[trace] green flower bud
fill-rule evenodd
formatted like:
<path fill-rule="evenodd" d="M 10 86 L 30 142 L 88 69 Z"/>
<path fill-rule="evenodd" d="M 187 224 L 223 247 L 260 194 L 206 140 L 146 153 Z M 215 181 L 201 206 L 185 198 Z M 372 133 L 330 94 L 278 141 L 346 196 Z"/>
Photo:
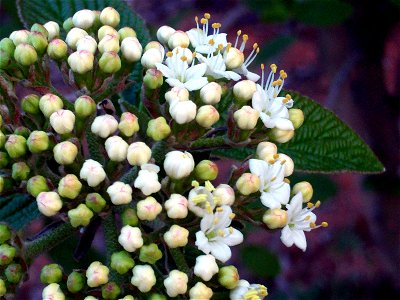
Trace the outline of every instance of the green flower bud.
<path fill-rule="evenodd" d="M 1 175 L 0 178 L 0 196 L 3 192 L 5 184 L 4 179 Z"/>
<path fill-rule="evenodd" d="M 294 135 L 294 130 L 282 130 L 277 128 L 273 128 L 269 133 L 269 137 L 271 141 L 279 143 L 285 143 L 292 139 Z"/>
<path fill-rule="evenodd" d="M 22 43 L 17 46 L 14 53 L 14 59 L 20 64 L 24 66 L 29 66 L 33 64 L 37 61 L 38 57 L 37 53 L 34 47 L 28 44 L 24 43 Z"/>
<path fill-rule="evenodd" d="M 27 182 L 27 190 L 29 194 L 36 198 L 41 192 L 45 192 L 49 191 L 49 186 L 48 186 L 46 178 L 40 175 L 36 175 L 36 176 L 30 178 Z"/>
<path fill-rule="evenodd" d="M 46 94 L 40 98 L 39 103 L 39 107 L 42 112 L 46 118 L 48 118 L 55 112 L 63 108 L 63 103 L 61 99 L 57 96 L 53 94 Z"/>
<path fill-rule="evenodd" d="M 49 264 L 45 266 L 44 266 L 41 271 L 40 278 L 41 282 L 45 284 L 57 283 L 61 281 L 62 279 L 63 273 L 61 267 L 57 264 Z"/>
<path fill-rule="evenodd" d="M 22 100 L 22 107 L 23 111 L 27 113 L 36 114 L 40 112 L 39 106 L 39 102 L 40 100 L 39 96 L 34 94 L 32 94 L 25 96 Z"/>
<path fill-rule="evenodd" d="M 66 198 L 71 199 L 75 199 L 79 194 L 81 190 L 82 186 L 81 182 L 78 179 L 74 174 L 69 174 L 67 175 L 61 179 L 58 185 L 58 192 L 60 196 Z"/>
<path fill-rule="evenodd" d="M 107 35 L 111 35 L 115 36 L 119 38 L 119 33 L 112 27 L 107 25 L 103 25 L 105 26 L 100 27 L 98 31 L 98 40 L 100 41 Z"/>
<path fill-rule="evenodd" d="M 127 37 L 137 37 L 137 35 L 134 29 L 130 27 L 123 27 L 118 31 L 120 40 L 121 41 Z"/>
<path fill-rule="evenodd" d="M 86 279 L 84 275 L 78 272 L 74 271 L 68 276 L 67 283 L 67 285 L 68 291 L 72 293 L 76 293 L 83 289 L 84 288 Z"/>
<path fill-rule="evenodd" d="M 268 209 L 264 214 L 262 219 L 264 223 L 269 229 L 273 229 L 282 228 L 287 224 L 287 217 L 288 219 L 287 211 L 283 210 L 279 208 L 275 208 L 271 209 Z"/>
<path fill-rule="evenodd" d="M 13 42 L 10 38 L 3 38 L 0 42 L 0 50 L 2 50 L 7 53 L 11 58 L 14 53 L 15 49 L 15 46 Z"/>
<path fill-rule="evenodd" d="M 69 141 L 58 143 L 53 149 L 54 158 L 58 164 L 65 165 L 72 164 L 74 161 L 77 155 L 78 151 L 78 149 L 76 145 Z"/>
<path fill-rule="evenodd" d="M 199 162 L 195 168 L 195 176 L 200 180 L 206 181 L 209 180 L 214 180 L 217 178 L 218 174 L 218 165 L 213 162 L 209 160 L 201 160 L 203 161 Z"/>
<path fill-rule="evenodd" d="M 110 283 L 106 283 L 103 287 L 102 285 L 102 297 L 105 299 L 113 299 L 111 300 L 117 299 L 121 292 L 121 290 L 119 286 L 114 282 L 108 282 Z"/>
<path fill-rule="evenodd" d="M 290 120 L 293 124 L 294 128 L 297 129 L 303 124 L 304 120 L 304 114 L 302 110 L 301 109 L 297 109 L 291 108 L 293 109 L 289 109 L 289 118 Z"/>
<path fill-rule="evenodd" d="M 39 153 L 44 151 L 48 149 L 49 147 L 50 141 L 49 143 L 49 138 L 46 132 L 42 131 L 33 131 L 29 136 L 28 140 L 27 141 L 27 145 L 30 152 L 35 153 Z"/>
<path fill-rule="evenodd" d="M 84 74 L 92 70 L 93 68 L 94 60 L 94 56 L 91 52 L 84 50 L 80 50 L 71 54 L 68 58 L 68 63 L 73 72 L 80 74 Z"/>
<path fill-rule="evenodd" d="M 20 264 L 16 264 L 14 263 L 9 265 L 8 265 L 6 269 L 5 270 L 5 275 L 7 279 L 10 283 L 16 284 L 21 281 L 22 277 L 24 273 Z"/>
<path fill-rule="evenodd" d="M 166 138 L 170 135 L 171 131 L 170 127 L 167 123 L 165 118 L 163 117 L 159 117 L 157 118 L 149 121 L 147 131 L 146 130 L 147 135 L 153 139 L 153 140 L 158 141 L 162 140 Z"/>
<path fill-rule="evenodd" d="M 49 33 L 46 28 L 43 25 L 36 23 L 34 24 L 33 24 L 30 30 L 32 32 L 39 32 L 43 34 L 46 38 L 47 39 L 49 35 Z"/>
<path fill-rule="evenodd" d="M 30 170 L 29 166 L 24 162 L 17 162 L 12 165 L 12 177 L 14 180 L 19 181 L 27 180 L 29 176 Z"/>
<path fill-rule="evenodd" d="M 121 62 L 120 58 L 117 53 L 112 51 L 108 51 L 103 53 L 99 61 L 99 66 L 101 70 L 105 73 L 116 73 L 121 67 Z"/>
<path fill-rule="evenodd" d="M 137 226 L 139 222 L 136 212 L 133 208 L 127 208 L 122 212 L 121 217 L 123 225 Z"/>
<path fill-rule="evenodd" d="M 68 215 L 70 222 L 73 227 L 86 226 L 90 223 L 91 219 L 93 216 L 93 212 L 84 204 L 80 204 L 79 206 L 74 209 L 72 209 L 68 211 Z"/>
<path fill-rule="evenodd" d="M 212 105 L 203 105 L 198 109 L 196 117 L 196 122 L 201 126 L 205 128 L 211 128 L 220 118 L 220 116 L 217 109 Z"/>
<path fill-rule="evenodd" d="M 144 85 L 149 89 L 156 89 L 162 86 L 163 82 L 163 76 L 161 72 L 156 69 L 152 68 L 147 70 L 143 80 Z"/>
<path fill-rule="evenodd" d="M 156 263 L 159 259 L 161 259 L 163 255 L 161 251 L 159 249 L 157 245 L 158 244 L 152 243 L 148 245 L 143 245 L 140 249 L 139 260 L 142 262 L 152 264 Z"/>
<path fill-rule="evenodd" d="M 228 289 L 234 289 L 238 285 L 240 277 L 239 276 L 237 268 L 231 265 L 229 266 L 225 266 L 219 269 L 218 278 L 218 282 L 224 287 Z"/>
<path fill-rule="evenodd" d="M 13 42 L 15 46 L 18 46 L 20 44 L 29 42 L 28 41 L 29 33 L 31 33 L 27 30 L 18 30 L 16 31 L 15 31 L 10 34 L 10 38 Z"/>
<path fill-rule="evenodd" d="M 0 245 L 0 266 L 5 266 L 10 264 L 13 260 L 16 254 L 16 249 L 13 247 L 7 244 L 4 244 Z"/>
<path fill-rule="evenodd" d="M 151 294 L 148 298 L 148 300 L 167 300 L 167 297 L 161 294 L 158 294 L 155 293 Z"/>
<path fill-rule="evenodd" d="M 11 55 L 9 54 L 5 51 L 1 49 L 0 50 L 0 69 L 6 69 L 9 64 L 10 64 L 11 60 Z"/>
<path fill-rule="evenodd" d="M 2 169 L 6 167 L 9 163 L 9 157 L 7 153 L 5 152 L 0 152 L 0 169 Z"/>
<path fill-rule="evenodd" d="M 96 193 L 91 193 L 87 195 L 85 203 L 87 207 L 88 207 L 95 212 L 98 213 L 102 211 L 106 205 L 106 201 L 105 200 L 100 194 Z"/>
<path fill-rule="evenodd" d="M 139 131 L 139 127 L 138 118 L 133 114 L 129 112 L 123 112 L 121 116 L 118 126 L 119 131 L 126 137 L 130 137 L 134 134 Z"/>
<path fill-rule="evenodd" d="M 260 186 L 260 180 L 258 176 L 254 174 L 250 173 L 245 173 L 240 176 L 236 183 L 236 186 L 239 192 L 243 195 L 249 195 L 258 191 Z"/>
<path fill-rule="evenodd" d="M 5 144 L 5 148 L 8 154 L 11 158 L 17 158 L 25 155 L 27 150 L 26 140 L 23 136 L 14 134 L 13 134 L 11 135 L 10 135 L 6 143 Z"/>
<path fill-rule="evenodd" d="M 11 237 L 11 231 L 9 227 L 5 224 L 1 224 L 0 222 L 0 244 L 2 244 L 9 240 Z"/>
<path fill-rule="evenodd" d="M 21 126 L 17 127 L 14 131 L 14 134 L 22 136 L 26 139 L 29 137 L 30 134 L 30 130 L 26 127 Z"/>
<path fill-rule="evenodd" d="M 111 268 L 115 270 L 120 274 L 124 274 L 126 273 L 134 267 L 135 263 L 133 259 L 128 252 L 124 251 L 120 251 L 120 252 L 113 253 L 111 257 Z"/>
<path fill-rule="evenodd" d="M 2 127 L 3 123 L 3 119 L 1 115 L 0 116 L 0 127 Z"/>
<path fill-rule="evenodd" d="M 3 133 L 3 132 L 0 131 L 0 149 L 4 147 L 6 141 L 6 137 Z"/>
<path fill-rule="evenodd" d="M 63 27 L 64 29 L 67 33 L 74 27 L 72 19 L 72 17 L 71 17 L 67 19 L 63 22 Z"/>
<path fill-rule="evenodd" d="M 56 60 L 60 60 L 64 59 L 67 55 L 68 46 L 67 45 L 63 40 L 59 39 L 53 39 L 48 45 L 47 49 L 47 53 L 52 59 Z"/>
<path fill-rule="evenodd" d="M 4 296 L 7 292 L 6 287 L 4 280 L 0 279 L 0 297 Z"/>
<path fill-rule="evenodd" d="M 45 52 L 48 45 L 48 41 L 46 36 L 40 32 L 31 32 L 28 39 L 28 43 L 33 46 L 38 54 L 41 55 Z"/>
<path fill-rule="evenodd" d="M 313 193 L 313 189 L 312 185 L 308 182 L 307 181 L 303 181 L 295 184 L 292 189 L 292 195 L 296 195 L 297 193 L 301 192 L 303 197 L 303 201 L 304 203 L 308 202 L 312 199 Z"/>
<path fill-rule="evenodd" d="M 94 100 L 89 96 L 84 95 L 76 99 L 74 105 L 76 116 L 82 118 L 86 118 L 93 114 L 96 110 L 96 104 Z"/>

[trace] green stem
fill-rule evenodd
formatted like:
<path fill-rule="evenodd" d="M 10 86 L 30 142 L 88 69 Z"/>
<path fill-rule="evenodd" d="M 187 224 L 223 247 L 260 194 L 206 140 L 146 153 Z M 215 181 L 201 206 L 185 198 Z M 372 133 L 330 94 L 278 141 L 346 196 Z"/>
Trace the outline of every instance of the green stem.
<path fill-rule="evenodd" d="M 171 248 L 170 250 L 169 248 L 172 257 L 176 264 L 178 269 L 183 272 L 187 274 L 188 274 L 190 270 L 185 259 L 185 257 L 181 250 L 176 248 Z"/>
<path fill-rule="evenodd" d="M 225 136 L 219 136 L 218 137 L 208 138 L 202 138 L 195 141 L 191 144 L 190 149 L 193 150 L 204 148 L 218 148 L 221 146 L 226 146 Z"/>

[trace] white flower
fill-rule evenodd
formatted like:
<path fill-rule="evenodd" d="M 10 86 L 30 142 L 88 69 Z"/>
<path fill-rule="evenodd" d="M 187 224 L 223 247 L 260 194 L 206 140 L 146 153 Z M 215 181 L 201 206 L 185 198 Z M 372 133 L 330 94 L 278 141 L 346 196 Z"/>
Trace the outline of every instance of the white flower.
<path fill-rule="evenodd" d="M 146 199 L 138 201 L 137 206 L 137 215 L 140 220 L 154 221 L 153 220 L 159 215 L 162 210 L 162 206 L 161 205 L 155 198 L 151 197 L 147 197 Z"/>
<path fill-rule="evenodd" d="M 103 138 L 106 138 L 112 134 L 116 131 L 118 127 L 118 123 L 116 119 L 112 116 L 108 114 L 106 114 L 101 116 L 97 116 L 94 120 L 91 126 L 91 132 Z"/>
<path fill-rule="evenodd" d="M 132 285 L 136 286 L 142 293 L 145 293 L 151 290 L 151 288 L 155 285 L 156 281 L 156 279 L 154 271 L 151 267 L 150 265 L 136 265 L 133 269 L 133 276 L 131 280 Z"/>
<path fill-rule="evenodd" d="M 74 26 L 80 28 L 85 29 L 89 29 L 93 24 L 95 20 L 95 14 L 92 10 L 84 9 L 79 11 L 78 11 L 73 15 L 72 20 Z"/>
<path fill-rule="evenodd" d="M 201 217 L 206 213 L 212 213 L 216 205 L 216 200 L 211 192 L 215 189 L 209 181 L 206 181 L 206 186 L 197 186 L 192 189 L 189 193 L 188 198 L 188 204 L 189 210 L 193 212 L 196 216 Z"/>
<path fill-rule="evenodd" d="M 138 61 L 141 57 L 142 53 L 142 47 L 140 43 L 136 37 L 126 37 L 126 38 L 122 40 L 121 47 L 121 51 L 123 56 L 126 60 L 130 62 L 134 62 Z"/>
<path fill-rule="evenodd" d="M 218 273 L 219 269 L 214 256 L 209 254 L 205 255 L 201 255 L 196 258 L 196 263 L 194 269 L 194 274 L 199 277 L 203 279 L 201 280 L 207 281 L 211 280 L 211 279 L 214 275 Z"/>
<path fill-rule="evenodd" d="M 216 79 L 218 79 L 225 78 L 225 79 L 237 81 L 241 79 L 240 75 L 233 71 L 227 71 L 226 68 L 225 62 L 222 55 L 220 53 L 220 48 L 216 55 L 212 54 L 214 53 L 209 53 L 206 57 L 199 54 L 196 56 L 200 62 L 206 64 L 207 68 L 205 74 L 211 76 Z"/>
<path fill-rule="evenodd" d="M 160 170 L 161 169 L 157 166 L 153 164 L 143 164 L 141 167 L 141 172 L 140 170 L 138 176 L 136 179 L 134 183 L 134 187 L 140 189 L 144 195 L 148 196 L 149 195 L 157 192 L 161 189 L 161 185 L 158 180 L 158 176 L 157 174 Z"/>
<path fill-rule="evenodd" d="M 184 273 L 178 270 L 172 270 L 164 281 L 164 285 L 166 289 L 166 291 L 169 297 L 175 297 L 180 294 L 185 294 L 187 290 L 188 276 Z"/>
<path fill-rule="evenodd" d="M 194 169 L 195 163 L 192 155 L 188 152 L 175 151 L 171 151 L 166 154 L 164 162 L 164 170 L 168 176 L 174 179 L 181 179 L 186 177 L 190 175 L 190 174 Z"/>
<path fill-rule="evenodd" d="M 167 211 L 167 214 L 169 218 L 174 219 L 182 219 L 187 217 L 188 211 L 188 200 L 183 196 L 179 194 L 171 194 L 170 198 L 164 203 L 164 206 Z"/>
<path fill-rule="evenodd" d="M 118 238 L 119 243 L 125 250 L 129 252 L 133 252 L 135 251 L 143 246 L 143 241 L 140 229 L 138 227 L 134 227 L 127 225 L 123 227 L 122 226 L 121 232 Z"/>
<path fill-rule="evenodd" d="M 64 300 L 65 298 L 65 296 L 62 291 L 58 283 L 51 283 L 43 289 L 42 294 L 42 299 L 45 300 Z"/>
<path fill-rule="evenodd" d="M 250 284 L 248 281 L 244 280 L 240 280 L 237 287 L 230 292 L 230 299 L 233 300 L 240 300 L 253 299 L 253 297 L 256 299 L 261 300 L 268 295 L 267 289 L 264 285 L 256 284 Z"/>
<path fill-rule="evenodd" d="M 72 132 L 75 122 L 75 116 L 73 112 L 69 110 L 68 110 L 61 109 L 56 112 L 53 113 L 50 117 L 50 123 L 54 130 L 59 134 L 64 134 Z"/>
<path fill-rule="evenodd" d="M 250 159 L 249 164 L 250 172 L 258 176 L 260 180 L 260 186 L 259 190 L 261 193 L 261 200 L 262 204 L 269 208 L 280 208 L 282 204 L 287 204 L 289 200 L 290 192 L 290 185 L 284 181 L 284 167 L 280 161 L 277 161 L 272 164 L 270 164 L 262 160 Z"/>
<path fill-rule="evenodd" d="M 121 137 L 117 136 L 112 136 L 107 139 L 105 143 L 105 147 L 107 154 L 111 160 L 115 161 L 120 162 L 126 159 L 128 150 L 128 145 Z"/>
<path fill-rule="evenodd" d="M 99 185 L 106 178 L 106 174 L 101 164 L 94 160 L 90 159 L 85 161 L 81 169 L 80 174 L 80 178 L 86 180 L 89 186 L 91 187 L 95 187 Z"/>
<path fill-rule="evenodd" d="M 197 107 L 195 103 L 193 101 L 189 100 L 183 101 L 175 100 L 170 104 L 169 111 L 171 115 L 172 118 L 179 124 L 185 124 L 190 122 L 195 119 L 197 111 Z"/>
<path fill-rule="evenodd" d="M 196 246 L 206 254 L 211 253 L 214 257 L 222 262 L 225 262 L 231 258 L 231 251 L 229 246 L 234 246 L 243 242 L 243 234 L 233 227 L 229 227 L 234 216 L 231 207 L 225 205 L 217 208 L 215 213 L 205 214 L 202 219 L 200 225 L 201 231 L 196 232 Z"/>
<path fill-rule="evenodd" d="M 129 184 L 126 184 L 122 182 L 118 181 L 117 181 L 107 188 L 107 192 L 111 198 L 111 202 L 115 205 L 119 205 L 126 204 L 130 203 L 132 200 L 132 189 Z"/>
<path fill-rule="evenodd" d="M 233 204 L 235 200 L 235 193 L 233 189 L 233 188 L 226 184 L 221 184 L 216 187 L 216 188 L 212 193 L 218 205 L 229 205 L 229 206 L 233 205 Z"/>
<path fill-rule="evenodd" d="M 99 261 L 95 261 L 90 264 L 86 272 L 87 282 L 88 286 L 91 287 L 97 287 L 104 284 L 108 282 L 109 269 L 100 262 Z"/>
<path fill-rule="evenodd" d="M 148 163 L 150 159 L 152 154 L 151 150 L 145 143 L 141 142 L 136 142 L 129 145 L 127 152 L 127 158 L 130 165 L 137 165 L 139 166 Z"/>
<path fill-rule="evenodd" d="M 56 192 L 41 192 L 36 198 L 38 209 L 43 215 L 48 216 L 48 217 L 53 216 L 58 213 L 61 209 L 63 204 L 59 196 Z"/>
<path fill-rule="evenodd" d="M 171 226 L 171 228 L 166 232 L 165 232 L 163 236 L 165 241 L 169 248 L 185 247 L 188 242 L 189 231 L 185 228 L 175 224 Z"/>

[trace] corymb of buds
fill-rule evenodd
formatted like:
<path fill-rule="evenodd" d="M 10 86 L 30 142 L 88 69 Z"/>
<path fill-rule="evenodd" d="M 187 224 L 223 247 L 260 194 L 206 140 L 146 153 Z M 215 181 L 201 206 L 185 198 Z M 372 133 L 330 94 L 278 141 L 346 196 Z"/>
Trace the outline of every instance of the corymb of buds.
<path fill-rule="evenodd" d="M 239 282 L 239 276 L 237 268 L 231 265 L 229 266 L 225 266 L 220 269 L 218 275 L 218 282 L 223 286 L 228 289 L 232 289 L 236 288 Z"/>
<path fill-rule="evenodd" d="M 183 196 L 179 194 L 171 194 L 170 198 L 164 203 L 164 206 L 167 212 L 168 217 L 172 219 L 182 219 L 187 217 L 188 213 L 188 200 Z"/>
<path fill-rule="evenodd" d="M 49 191 L 49 186 L 48 186 L 46 178 L 40 175 L 38 175 L 31 177 L 27 182 L 27 189 L 28 193 L 32 195 L 33 197 L 37 197 L 41 192 L 45 192 Z"/>
<path fill-rule="evenodd" d="M 80 178 L 86 180 L 88 185 L 91 187 L 95 187 L 99 185 L 106 178 L 106 174 L 101 164 L 96 161 L 95 161 L 91 159 L 85 161 L 80 171 Z"/>
<path fill-rule="evenodd" d="M 203 279 L 201 280 L 207 281 L 211 280 L 211 279 L 214 275 L 218 273 L 219 269 L 214 256 L 209 254 L 205 255 L 201 255 L 196 258 L 196 263 L 194 269 L 194 274 L 199 277 Z"/>
<path fill-rule="evenodd" d="M 240 176 L 236 183 L 236 186 L 239 192 L 243 195 L 249 195 L 258 191 L 260 186 L 260 180 L 258 176 L 254 174 L 250 173 L 245 173 Z"/>
<path fill-rule="evenodd" d="M 295 184 L 292 189 L 292 194 L 295 195 L 300 192 L 302 193 L 304 203 L 308 202 L 312 199 L 313 193 L 313 189 L 312 185 L 308 182 L 307 181 L 303 181 Z"/>
<path fill-rule="evenodd" d="M 108 157 L 112 160 L 117 162 L 121 162 L 127 158 L 128 146 L 128 145 L 121 137 L 117 136 L 112 136 L 107 139 L 105 143 L 105 147 Z"/>
<path fill-rule="evenodd" d="M 167 153 L 165 157 L 164 164 L 164 169 L 168 176 L 173 179 L 181 179 L 190 175 L 190 174 L 194 169 L 194 160 L 192 155 L 188 152 L 174 151 L 170 151 L 172 152 Z"/>
<path fill-rule="evenodd" d="M 215 82 L 211 82 L 207 84 L 200 90 L 200 99 L 201 99 L 203 103 L 207 104 L 214 105 L 220 102 L 222 93 L 222 90 L 221 85 Z"/>
<path fill-rule="evenodd" d="M 66 57 L 68 48 L 66 43 L 63 40 L 59 39 L 53 39 L 48 45 L 47 49 L 47 53 L 52 59 L 56 60 L 60 60 Z"/>
<path fill-rule="evenodd" d="M 48 118 L 55 112 L 63 108 L 63 103 L 61 99 L 57 96 L 53 94 L 46 94 L 40 98 L 39 103 L 39 107 L 45 117 Z"/>
<path fill-rule="evenodd" d="M 71 54 L 68 58 L 68 63 L 71 69 L 75 72 L 79 74 L 84 74 L 93 69 L 94 57 L 93 53 L 90 52 L 85 50 L 80 50 Z"/>
<path fill-rule="evenodd" d="M 196 299 L 209 300 L 213 296 L 213 292 L 211 288 L 207 287 L 204 283 L 200 282 L 197 282 L 189 291 L 189 295 L 190 299 Z"/>
<path fill-rule="evenodd" d="M 145 143 L 141 142 L 135 142 L 130 145 L 127 150 L 127 159 L 130 165 L 135 166 L 140 166 L 149 162 L 152 153 L 151 150 Z"/>
<path fill-rule="evenodd" d="M 68 215 L 70 222 L 73 227 L 86 226 L 90 223 L 91 219 L 93 216 L 93 212 L 84 204 L 79 204 L 77 207 L 68 211 Z"/>
<path fill-rule="evenodd" d="M 143 50 L 141 45 L 139 41 L 136 37 L 126 37 L 122 40 L 121 45 L 121 51 L 124 59 L 125 59 L 129 62 L 135 62 L 140 60 L 142 53 Z"/>
<path fill-rule="evenodd" d="M 160 203 L 158 203 L 156 199 L 152 197 L 147 197 L 146 199 L 142 200 L 140 200 L 137 204 L 137 215 L 140 220 L 152 221 L 155 220 L 162 210 L 162 207 Z"/>
<path fill-rule="evenodd" d="M 63 204 L 59 196 L 56 192 L 41 192 L 36 198 L 37 203 L 39 211 L 44 215 L 49 217 L 52 216 L 56 215 L 61 209 Z"/>
<path fill-rule="evenodd" d="M 229 47 L 224 53 L 224 59 L 226 67 L 231 70 L 239 68 L 244 62 L 244 56 L 243 52 L 238 49 L 234 47 Z"/>
<path fill-rule="evenodd" d="M 201 126 L 205 128 L 210 128 L 219 120 L 220 116 L 218 111 L 214 106 L 210 105 L 204 105 L 199 108 L 196 117 L 196 122 Z"/>
<path fill-rule="evenodd" d="M 57 283 L 61 281 L 62 279 L 63 273 L 61 267 L 57 264 L 51 264 L 44 266 L 41 271 L 40 278 L 41 282 L 45 284 Z"/>
<path fill-rule="evenodd" d="M 118 127 L 118 122 L 113 116 L 106 114 L 105 115 L 99 116 L 95 118 L 91 126 L 91 131 L 95 134 L 103 138 L 106 138 L 112 134 L 116 131 Z"/>
<path fill-rule="evenodd" d="M 175 34 L 175 29 L 172 28 L 172 27 L 165 25 L 163 26 L 161 26 L 157 31 L 157 39 L 163 44 L 167 44 L 169 39 L 174 32 Z"/>
<path fill-rule="evenodd" d="M 97 287 L 102 285 L 108 282 L 109 269 L 100 262 L 96 261 L 91 263 L 86 272 L 87 281 L 87 285 L 90 287 Z"/>
<path fill-rule="evenodd" d="M 263 216 L 263 220 L 264 224 L 268 226 L 269 229 L 273 229 L 282 228 L 287 224 L 287 211 L 283 210 L 279 208 L 275 208 L 273 209 L 269 209 L 265 212 Z"/>
<path fill-rule="evenodd" d="M 58 185 L 58 192 L 60 196 L 66 198 L 71 199 L 75 199 L 79 194 L 81 190 L 82 186 L 81 182 L 78 179 L 74 174 L 69 174 L 67 175 L 61 179 Z"/>
<path fill-rule="evenodd" d="M 48 33 L 48 40 L 51 41 L 57 37 L 59 36 L 60 29 L 58 23 L 57 23 L 53 21 L 49 21 L 43 25 L 47 31 Z"/>
<path fill-rule="evenodd" d="M 245 103 L 252 99 L 253 94 L 256 90 L 256 85 L 253 81 L 249 80 L 243 80 L 236 83 L 233 88 L 233 93 L 236 99 L 241 103 Z"/>
<path fill-rule="evenodd" d="M 83 119 L 88 117 L 92 115 L 96 110 L 96 104 L 94 100 L 89 96 L 83 95 L 85 96 L 81 96 L 75 100 L 74 107 L 75 113 L 78 118 L 82 118 Z"/>
<path fill-rule="evenodd" d="M 240 129 L 245 130 L 251 130 L 255 128 L 256 127 L 259 116 L 259 112 L 251 107 L 249 106 L 243 106 L 241 109 L 237 110 L 234 114 L 234 118 L 237 125 Z"/>
<path fill-rule="evenodd" d="M 134 267 L 135 263 L 134 261 L 128 252 L 124 251 L 119 251 L 121 252 L 116 252 L 112 254 L 111 259 L 111 268 L 115 270 L 120 274 L 124 274 L 126 273 Z"/>
<path fill-rule="evenodd" d="M 93 24 L 95 20 L 95 14 L 92 10 L 84 9 L 75 13 L 72 18 L 72 23 L 73 21 L 74 26 L 83 29 L 89 29 Z"/>
<path fill-rule="evenodd" d="M 164 239 L 169 248 L 185 247 L 188 242 L 189 231 L 185 228 L 175 224 L 171 226 L 171 227 L 168 231 L 164 233 Z"/>
<path fill-rule="evenodd" d="M 65 141 L 56 145 L 53 149 L 54 158 L 58 164 L 63 165 L 68 165 L 73 163 L 78 153 L 78 149 L 76 145 L 69 141 Z"/>
<path fill-rule="evenodd" d="M 164 285 L 166 289 L 166 291 L 169 297 L 175 297 L 181 294 L 185 294 L 187 290 L 188 276 L 184 273 L 178 270 L 172 270 L 164 281 Z"/>
<path fill-rule="evenodd" d="M 119 181 L 116 181 L 111 185 L 107 188 L 107 192 L 111 198 L 111 202 L 115 205 L 121 205 L 130 203 L 132 200 L 132 189 L 130 185 Z"/>
<path fill-rule="evenodd" d="M 155 243 L 150 243 L 152 244 L 142 246 L 140 249 L 139 260 L 142 262 L 151 264 L 155 264 L 158 260 L 162 258 L 162 256 L 163 256 L 161 251 Z"/>
<path fill-rule="evenodd" d="M 39 153 L 44 151 L 48 149 L 49 147 L 49 138 L 46 132 L 42 131 L 32 131 L 27 141 L 27 145 L 30 152 L 35 153 Z"/>
<path fill-rule="evenodd" d="M 34 47 L 28 44 L 24 43 L 22 43 L 17 46 L 14 52 L 14 57 L 16 61 L 20 64 L 24 66 L 29 66 L 33 64 L 37 61 L 38 57 L 37 53 Z"/>
<path fill-rule="evenodd" d="M 134 135 L 135 133 L 139 131 L 139 127 L 138 118 L 133 114 L 129 112 L 123 112 L 121 116 L 120 121 L 118 125 L 118 130 L 119 128 L 120 133 L 126 137 L 130 137 Z"/>
<path fill-rule="evenodd" d="M 149 292 L 156 282 L 156 279 L 154 271 L 150 265 L 137 265 L 132 269 L 133 275 L 131 279 L 131 284 L 135 286 L 143 293 Z"/>
<path fill-rule="evenodd" d="M 103 25 L 108 25 L 112 27 L 117 27 L 120 22 L 120 14 L 114 8 L 110 7 L 107 7 L 103 9 L 100 15 L 100 20 Z"/>
<path fill-rule="evenodd" d="M 27 150 L 27 142 L 25 138 L 23 136 L 19 135 L 11 134 L 13 135 L 10 135 L 5 144 L 5 148 L 8 154 L 11 158 L 17 158 L 25 155 Z"/>
<path fill-rule="evenodd" d="M 202 160 L 196 165 L 195 170 L 195 175 L 197 179 L 204 181 L 210 180 L 211 181 L 216 179 L 218 175 L 218 165 L 213 162 L 209 160 Z"/>
<path fill-rule="evenodd" d="M 163 140 L 169 136 L 171 132 L 171 128 L 170 127 L 167 123 L 165 118 L 163 117 L 158 117 L 158 118 L 150 120 L 148 124 L 148 128 L 147 129 L 146 134 L 154 140 L 157 141 Z"/>
<path fill-rule="evenodd" d="M 72 132 L 74 128 L 75 121 L 75 117 L 74 113 L 69 110 L 60 109 L 52 114 L 51 113 L 50 119 L 50 123 L 53 129 L 59 134 L 64 134 Z"/>

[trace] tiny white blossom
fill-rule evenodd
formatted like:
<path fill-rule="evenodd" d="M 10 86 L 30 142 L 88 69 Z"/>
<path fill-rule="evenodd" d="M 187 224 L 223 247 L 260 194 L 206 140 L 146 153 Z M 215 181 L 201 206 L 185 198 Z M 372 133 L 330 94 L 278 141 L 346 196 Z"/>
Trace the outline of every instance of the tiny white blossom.
<path fill-rule="evenodd" d="M 199 277 L 203 279 L 201 280 L 207 281 L 211 280 L 211 279 L 214 275 L 218 273 L 219 269 L 214 256 L 209 254 L 205 255 L 201 255 L 196 258 L 196 263 L 194 269 L 194 274 Z"/>
<path fill-rule="evenodd" d="M 214 188 L 208 180 L 205 186 L 196 186 L 189 192 L 188 199 L 188 206 L 189 210 L 193 212 L 196 216 L 201 217 L 206 213 L 212 213 L 216 205 L 215 197 L 213 196 L 212 191 L 214 191 Z"/>
<path fill-rule="evenodd" d="M 237 81 L 241 79 L 241 76 L 237 72 L 231 71 L 227 71 L 224 59 L 220 52 L 222 49 L 222 44 L 221 44 L 216 55 L 211 52 L 206 56 L 199 54 L 196 56 L 200 62 L 206 64 L 207 68 L 205 74 L 211 76 L 216 79 L 226 78 L 225 79 Z"/>
<path fill-rule="evenodd" d="M 153 164 L 143 164 L 141 167 L 141 172 L 140 170 L 138 176 L 136 179 L 134 183 L 134 187 L 139 189 L 147 196 L 153 193 L 157 192 L 161 189 L 161 185 L 159 181 L 158 182 L 158 177 L 157 173 L 161 170 L 160 169 L 159 167 Z"/>

